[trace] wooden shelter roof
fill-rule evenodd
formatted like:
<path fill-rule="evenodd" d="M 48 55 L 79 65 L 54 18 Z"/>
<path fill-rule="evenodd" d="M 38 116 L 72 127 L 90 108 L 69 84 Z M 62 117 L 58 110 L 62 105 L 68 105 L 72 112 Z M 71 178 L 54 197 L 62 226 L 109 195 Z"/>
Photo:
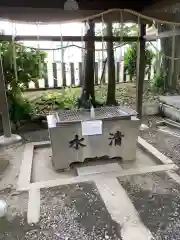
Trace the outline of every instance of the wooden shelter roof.
<path fill-rule="evenodd" d="M 105 10 L 113 8 L 127 8 L 132 9 L 137 11 L 141 11 L 145 8 L 150 6 L 156 3 L 157 2 L 161 2 L 165 0 L 153 0 L 143 1 L 123 0 L 125 1 L 113 0 L 76 0 L 81 10 Z M 0 7 L 19 7 L 40 8 L 54 8 L 63 9 L 65 1 L 67 0 L 61 0 L 41 1 L 33 0 L 29 1 L 19 0 L 13 1 L 15 0 L 1 0 L 0 3 Z"/>
<path fill-rule="evenodd" d="M 100 13 L 109 9 L 115 8 L 126 9 L 131 9 L 135 11 L 143 13 L 146 15 L 151 16 L 165 20 L 174 20 L 174 13 L 170 12 L 158 12 L 158 10 L 169 7 L 173 4 L 179 3 L 180 0 L 152 0 L 144 1 L 126 0 L 122 1 L 116 0 L 76 0 L 79 5 L 79 10 L 74 12 L 68 12 L 63 10 L 64 4 L 66 0 L 37 1 L 37 0 L 26 1 L 22 0 L 0 0 L 0 18 L 4 19 L 8 19 L 17 21 L 44 22 L 60 22 L 69 21 L 80 20 L 92 15 Z M 118 12 L 105 15 L 105 21 L 120 21 L 120 14 Z M 124 21 L 137 21 L 137 17 L 132 14 L 124 13 L 123 18 Z M 101 18 L 95 18 L 96 22 L 101 21 Z"/>

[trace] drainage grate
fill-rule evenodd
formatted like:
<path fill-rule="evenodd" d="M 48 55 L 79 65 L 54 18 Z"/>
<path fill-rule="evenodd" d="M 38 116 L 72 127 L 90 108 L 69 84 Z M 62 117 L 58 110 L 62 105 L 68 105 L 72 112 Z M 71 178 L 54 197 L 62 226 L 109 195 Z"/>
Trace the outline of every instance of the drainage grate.
<path fill-rule="evenodd" d="M 95 111 L 95 118 L 93 119 L 113 119 L 120 118 L 118 119 L 125 118 L 129 118 L 132 116 L 136 116 L 137 112 L 130 108 L 121 107 L 117 106 L 119 107 L 110 107 L 96 108 Z M 75 122 L 91 120 L 90 113 L 90 111 L 88 110 L 64 110 L 66 111 L 61 111 L 56 113 L 56 115 L 57 123 L 68 122 Z"/>

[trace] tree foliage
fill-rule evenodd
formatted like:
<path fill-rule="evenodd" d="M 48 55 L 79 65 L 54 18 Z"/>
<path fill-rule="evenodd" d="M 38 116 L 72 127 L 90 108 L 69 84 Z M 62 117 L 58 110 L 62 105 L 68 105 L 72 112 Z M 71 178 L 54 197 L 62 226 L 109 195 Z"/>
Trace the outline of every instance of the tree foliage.
<path fill-rule="evenodd" d="M 137 36 L 138 32 L 138 26 L 137 24 L 131 25 L 123 24 L 121 28 L 119 25 L 120 24 L 115 24 L 113 28 L 113 35 L 117 37 L 120 37 L 121 35 L 124 36 Z"/>
<path fill-rule="evenodd" d="M 136 73 L 137 59 L 137 43 L 132 43 L 126 51 L 124 57 L 124 62 L 125 70 L 131 78 L 135 77 Z M 145 52 L 145 64 L 146 70 L 149 70 L 152 64 L 153 57 L 155 56 L 154 52 L 149 48 L 149 45 L 146 45 Z"/>
<path fill-rule="evenodd" d="M 41 73 L 43 75 L 44 73 L 43 65 L 46 57 L 46 53 L 38 50 L 30 49 L 25 46 L 22 44 L 14 44 L 10 42 L 4 42 L 0 44 L 1 55 L 3 67 L 4 76 L 7 89 L 14 91 L 14 94 L 16 94 L 16 90 L 26 87 L 29 82 L 36 79 L 40 77 Z M 17 74 L 17 80 L 16 77 L 16 72 Z M 40 71 L 41 68 L 41 72 Z"/>
<path fill-rule="evenodd" d="M 133 25 L 129 24 L 130 25 L 125 24 L 124 23 L 121 27 L 119 23 L 114 23 L 113 26 L 113 36 L 120 37 L 121 35 L 124 36 L 136 36 L 138 32 L 138 25 L 136 24 Z M 107 24 L 104 24 L 103 30 L 103 34 L 104 36 L 107 35 Z M 96 35 L 101 36 L 102 34 L 102 29 L 98 28 L 96 31 Z"/>
<path fill-rule="evenodd" d="M 5 82 L 6 89 L 9 107 L 10 117 L 13 122 L 17 124 L 20 120 L 24 120 L 31 117 L 30 116 L 32 113 L 33 109 L 31 104 L 25 99 L 22 94 L 22 90 L 27 86 L 29 82 L 33 80 L 37 80 L 39 77 L 44 75 L 44 62 L 46 57 L 46 53 L 38 50 L 28 48 L 22 44 L 14 44 L 11 42 L 2 42 L 0 45 L 1 57 Z"/>

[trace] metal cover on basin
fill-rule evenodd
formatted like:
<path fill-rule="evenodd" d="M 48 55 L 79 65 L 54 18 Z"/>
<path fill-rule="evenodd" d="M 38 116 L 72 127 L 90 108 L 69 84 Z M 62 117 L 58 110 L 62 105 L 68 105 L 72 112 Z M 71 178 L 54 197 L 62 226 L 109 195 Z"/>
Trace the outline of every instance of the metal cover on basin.
<path fill-rule="evenodd" d="M 118 107 L 108 107 L 96 108 L 95 111 L 95 118 L 92 119 L 122 119 L 128 119 L 132 116 L 136 116 L 138 114 L 133 109 L 124 107 L 116 106 Z M 83 121 L 92 120 L 90 116 L 90 112 L 91 111 L 82 109 L 84 110 L 78 109 L 80 110 L 75 109 L 77 110 L 67 110 L 59 112 L 56 113 L 56 115 L 57 123 L 72 122 L 78 122 Z"/>

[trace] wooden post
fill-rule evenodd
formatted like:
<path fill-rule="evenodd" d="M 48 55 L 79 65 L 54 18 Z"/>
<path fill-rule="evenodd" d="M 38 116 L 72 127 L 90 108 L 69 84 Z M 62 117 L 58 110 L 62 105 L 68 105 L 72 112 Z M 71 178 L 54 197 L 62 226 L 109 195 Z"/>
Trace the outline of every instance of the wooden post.
<path fill-rule="evenodd" d="M 119 83 L 120 81 L 120 62 L 117 62 L 116 65 L 116 83 Z"/>
<path fill-rule="evenodd" d="M 145 74 L 145 41 L 143 37 L 146 33 L 146 25 L 144 24 L 139 24 L 140 39 L 138 43 L 137 58 L 137 69 L 136 92 L 136 110 L 140 119 L 142 116 L 142 111 L 143 93 L 143 86 Z"/>
<path fill-rule="evenodd" d="M 126 77 L 127 79 L 125 68 L 124 66 L 123 71 L 123 82 L 126 83 Z"/>
<path fill-rule="evenodd" d="M 49 88 L 48 78 L 47 67 L 47 63 L 44 63 L 44 74 L 43 79 L 44 77 L 45 86 L 43 87 L 48 88 Z"/>
<path fill-rule="evenodd" d="M 71 85 L 74 86 L 75 84 L 75 74 L 74 67 L 74 63 L 70 63 L 70 67 L 71 79 Z"/>
<path fill-rule="evenodd" d="M 83 84 L 83 75 L 82 62 L 79 62 L 79 85 L 82 86 Z"/>
<path fill-rule="evenodd" d="M 39 79 L 35 79 L 37 80 L 34 80 L 35 89 L 38 89 L 39 87 Z"/>
<path fill-rule="evenodd" d="M 66 67 L 65 63 L 61 63 L 61 71 L 62 79 L 62 83 L 63 87 L 66 87 Z"/>
<path fill-rule="evenodd" d="M 9 114 L 8 107 L 7 97 L 6 94 L 5 83 L 3 71 L 2 61 L 0 58 L 0 111 L 2 115 L 2 120 L 4 136 L 8 138 L 9 137 L 11 137 L 11 127 Z"/>
<path fill-rule="evenodd" d="M 58 83 L 57 85 L 57 64 L 56 63 L 52 63 L 53 71 L 53 79 L 54 85 L 53 83 L 54 87 L 57 87 Z"/>
<path fill-rule="evenodd" d="M 106 75 L 107 67 L 106 69 L 107 61 L 107 57 L 103 62 L 103 66 L 101 75 L 100 84 L 105 84 L 106 82 Z"/>
<path fill-rule="evenodd" d="M 98 85 L 98 62 L 95 62 L 95 85 Z"/>

